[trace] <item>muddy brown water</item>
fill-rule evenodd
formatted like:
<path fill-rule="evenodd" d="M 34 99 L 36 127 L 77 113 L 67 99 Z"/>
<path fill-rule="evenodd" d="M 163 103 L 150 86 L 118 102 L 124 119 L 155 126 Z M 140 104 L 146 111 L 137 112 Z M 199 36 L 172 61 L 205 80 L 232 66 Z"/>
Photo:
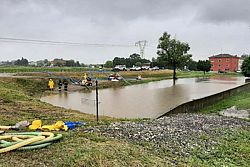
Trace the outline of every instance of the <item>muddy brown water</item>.
<path fill-rule="evenodd" d="M 160 81 L 137 85 L 128 86 L 119 88 L 112 88 L 99 90 L 99 114 L 119 118 L 155 118 L 165 113 L 171 109 L 181 104 L 192 100 L 197 99 L 221 92 L 244 84 L 244 77 L 223 77 L 221 78 L 211 78 L 207 79 L 197 78 L 177 79 L 175 86 L 172 80 L 166 80 Z M 82 92 L 63 92 L 56 94 L 54 94 L 41 98 L 42 101 L 52 104 L 56 106 L 78 110 L 85 113 L 94 114 L 96 113 L 95 102 L 95 91 L 86 93 Z"/>

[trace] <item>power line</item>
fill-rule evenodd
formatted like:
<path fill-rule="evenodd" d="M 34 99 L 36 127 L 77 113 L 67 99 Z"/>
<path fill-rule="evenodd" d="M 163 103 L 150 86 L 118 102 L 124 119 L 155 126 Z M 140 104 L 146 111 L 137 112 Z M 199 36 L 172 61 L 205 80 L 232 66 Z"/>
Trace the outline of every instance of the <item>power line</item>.
<path fill-rule="evenodd" d="M 61 45 L 78 46 L 86 46 L 103 47 L 135 47 L 134 45 L 130 45 L 114 44 L 96 43 L 80 43 L 76 42 L 58 41 L 44 40 L 36 39 L 32 39 L 18 38 L 14 38 L 0 37 L 0 42 L 8 42 L 19 43 L 38 44 L 55 45 Z"/>

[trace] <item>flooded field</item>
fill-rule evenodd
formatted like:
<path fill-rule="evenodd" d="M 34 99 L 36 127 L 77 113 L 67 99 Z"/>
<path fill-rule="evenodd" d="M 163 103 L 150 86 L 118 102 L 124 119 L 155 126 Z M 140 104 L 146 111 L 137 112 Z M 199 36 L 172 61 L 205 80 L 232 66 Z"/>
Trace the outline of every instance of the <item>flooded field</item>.
<path fill-rule="evenodd" d="M 144 84 L 128 86 L 119 88 L 112 88 L 99 90 L 99 114 L 119 118 L 155 118 L 165 113 L 171 109 L 183 103 L 217 93 L 239 86 L 244 84 L 244 77 L 224 77 L 218 78 L 205 79 L 199 78 L 194 78 L 178 79 L 174 86 L 172 80 L 166 80 Z M 96 114 L 95 103 L 95 91 L 90 92 L 63 92 L 40 98 L 43 101 L 54 105 L 77 110 L 91 114 Z"/>

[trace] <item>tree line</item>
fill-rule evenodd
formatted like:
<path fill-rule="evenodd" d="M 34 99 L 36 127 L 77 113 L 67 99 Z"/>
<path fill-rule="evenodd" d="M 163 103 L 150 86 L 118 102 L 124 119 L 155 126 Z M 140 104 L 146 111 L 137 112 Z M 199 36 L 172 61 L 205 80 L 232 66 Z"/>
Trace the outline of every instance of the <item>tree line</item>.
<path fill-rule="evenodd" d="M 11 62 L 8 61 L 3 63 L 6 65 L 10 65 L 23 66 L 40 66 L 38 67 L 46 66 L 50 66 L 52 65 L 51 61 L 48 61 L 48 59 L 41 60 L 34 62 L 34 64 L 30 63 L 32 64 L 29 63 L 28 59 L 22 57 L 21 59 L 18 59 Z M 59 59 L 62 61 L 56 61 L 53 65 L 53 66 L 62 67 L 80 67 L 84 66 L 84 64 L 80 64 L 80 62 L 78 61 L 71 60 L 67 60 Z"/>
<path fill-rule="evenodd" d="M 151 61 L 146 59 L 142 59 L 140 55 L 136 53 L 131 54 L 128 58 L 124 58 L 116 57 L 112 60 L 108 60 L 104 65 L 104 67 L 108 68 L 112 68 L 116 66 L 117 65 L 126 65 L 126 67 L 131 68 L 129 67 L 138 66 L 142 66 L 144 64 L 150 64 Z"/>

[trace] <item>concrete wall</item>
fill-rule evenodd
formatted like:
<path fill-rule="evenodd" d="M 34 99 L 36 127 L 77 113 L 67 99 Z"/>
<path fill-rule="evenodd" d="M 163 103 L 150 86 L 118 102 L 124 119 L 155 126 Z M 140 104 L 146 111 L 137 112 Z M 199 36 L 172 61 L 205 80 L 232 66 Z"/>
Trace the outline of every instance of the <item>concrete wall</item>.
<path fill-rule="evenodd" d="M 218 102 L 235 94 L 240 92 L 247 91 L 247 90 L 250 91 L 250 83 L 248 83 L 238 87 L 228 90 L 222 92 L 209 96 L 200 99 L 196 99 L 182 104 L 171 110 L 167 112 L 161 116 L 159 117 L 170 115 L 168 114 L 184 113 L 188 113 L 195 112 L 203 108 Z"/>

